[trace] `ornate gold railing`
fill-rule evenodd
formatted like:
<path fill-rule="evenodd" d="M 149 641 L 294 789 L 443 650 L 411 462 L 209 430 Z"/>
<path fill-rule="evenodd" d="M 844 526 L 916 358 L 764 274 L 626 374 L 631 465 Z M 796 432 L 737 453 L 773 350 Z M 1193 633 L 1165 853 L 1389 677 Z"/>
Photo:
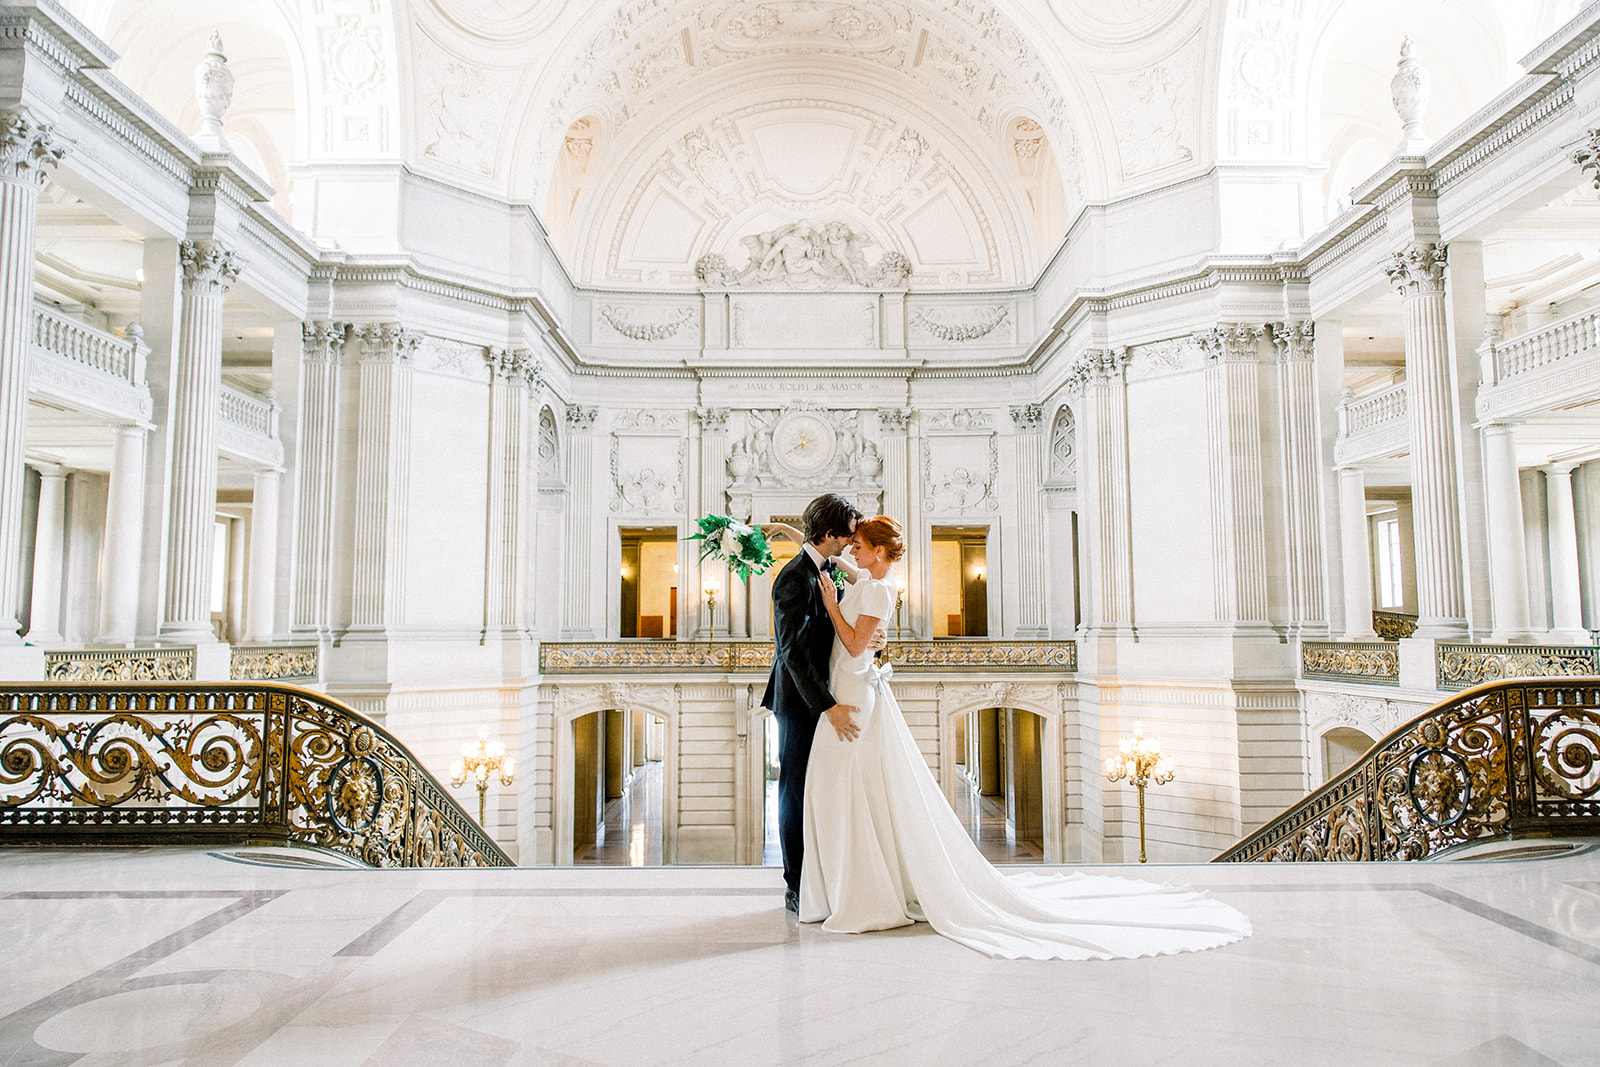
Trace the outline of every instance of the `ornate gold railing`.
<path fill-rule="evenodd" d="M 642 671 L 672 673 L 715 672 L 769 672 L 774 647 L 770 641 L 695 642 L 659 640 L 603 642 L 548 642 L 540 644 L 540 669 L 543 674 L 577 674 Z M 1077 667 L 1076 643 L 1069 641 L 940 640 L 932 641 L 890 641 L 883 655 L 899 669 L 914 671 L 959 671 L 982 669 L 1073 672 Z"/>
<path fill-rule="evenodd" d="M 235 645 L 230 648 L 230 678 L 235 681 L 316 681 L 319 676 L 319 646 L 315 644 L 299 645 Z"/>
<path fill-rule="evenodd" d="M 283 685 L 224 684 L 0 685 L 0 843 L 273 843 L 331 848 L 378 867 L 512 866 L 508 857 L 399 741 L 364 716 L 316 693 Z"/>
<path fill-rule="evenodd" d="M 1600 832 L 1600 678 L 1588 677 L 1567 682 L 1509 681 L 1480 686 L 1441 703 L 1388 735 L 1341 775 L 1217 857 L 1215 862 L 1414 860 L 1481 838 L 1510 835 Z"/>
<path fill-rule="evenodd" d="M 168 682 L 189 681 L 194 678 L 196 649 L 191 647 L 180 647 L 50 651 L 45 653 L 45 680 L 49 682 L 74 683 L 129 682 Z"/>
<path fill-rule="evenodd" d="M 1379 638 L 1386 641 L 1393 641 L 1412 637 L 1417 629 L 1418 615 L 1389 611 L 1376 610 L 1372 612 L 1373 628 Z"/>
<path fill-rule="evenodd" d="M 1512 678 L 1559 678 L 1582 677 L 1600 674 L 1600 660 L 1594 647 L 1574 646 L 1446 644 L 1436 646 L 1436 686 L 1443 690 L 1463 689 L 1486 682 Z"/>
<path fill-rule="evenodd" d="M 1309 678 L 1392 685 L 1399 685 L 1399 645 L 1392 642 L 1339 642 L 1303 641 L 1301 647 L 1301 677 Z"/>

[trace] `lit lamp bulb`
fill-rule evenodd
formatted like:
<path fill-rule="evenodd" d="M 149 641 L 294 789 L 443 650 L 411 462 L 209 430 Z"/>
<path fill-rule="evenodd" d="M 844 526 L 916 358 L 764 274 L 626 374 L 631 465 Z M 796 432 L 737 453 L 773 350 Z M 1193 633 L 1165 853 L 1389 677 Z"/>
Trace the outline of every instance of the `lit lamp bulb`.
<path fill-rule="evenodd" d="M 1118 755 L 1105 758 L 1105 777 L 1112 783 L 1126 778 L 1139 792 L 1140 863 L 1146 862 L 1145 827 L 1145 792 L 1148 786 L 1168 784 L 1175 778 L 1175 764 L 1172 759 L 1161 755 L 1159 738 L 1145 737 L 1142 722 L 1135 722 L 1133 737 L 1121 736 L 1118 741 Z"/>
<path fill-rule="evenodd" d="M 515 778 L 515 760 L 505 755 L 506 747 L 502 740 L 488 737 L 488 728 L 480 727 L 478 739 L 462 742 L 461 756 L 453 761 L 450 768 L 452 785 L 459 787 L 471 777 L 477 786 L 480 804 L 479 823 L 484 824 L 486 813 L 486 795 L 491 775 L 497 774 L 502 786 L 510 786 Z"/>

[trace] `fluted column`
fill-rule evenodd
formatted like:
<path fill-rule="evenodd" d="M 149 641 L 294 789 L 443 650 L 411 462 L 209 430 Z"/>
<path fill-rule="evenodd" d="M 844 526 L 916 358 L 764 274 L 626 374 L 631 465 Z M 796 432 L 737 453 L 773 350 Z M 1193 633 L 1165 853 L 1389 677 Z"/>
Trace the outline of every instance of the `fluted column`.
<path fill-rule="evenodd" d="M 1546 480 L 1552 627 L 1549 638 L 1552 643 L 1588 643 L 1589 636 L 1583 625 L 1581 608 L 1577 534 L 1572 489 L 1571 472 L 1577 464 L 1562 463 L 1543 468 Z"/>
<path fill-rule="evenodd" d="M 1323 582 L 1322 525 L 1322 503 L 1319 481 L 1319 442 L 1314 351 L 1315 331 L 1312 321 L 1275 323 L 1271 335 L 1276 348 L 1284 461 L 1282 489 L 1286 547 L 1288 608 L 1291 623 L 1298 631 L 1311 626 L 1320 632 L 1328 622 Z"/>
<path fill-rule="evenodd" d="M 567 495 L 564 519 L 564 560 L 562 590 L 562 636 L 566 639 L 589 639 L 595 636 L 593 620 L 593 576 L 591 564 L 595 547 L 593 529 L 594 499 L 594 426 L 598 413 L 596 408 L 575 405 L 567 409 Z M 680 597 L 698 598 L 699 590 L 685 591 L 680 588 Z"/>
<path fill-rule="evenodd" d="M 1372 625 L 1372 580 L 1370 540 L 1368 530 L 1363 468 L 1347 466 L 1338 469 L 1343 586 L 1345 610 L 1344 639 L 1350 641 L 1375 640 L 1377 636 Z"/>
<path fill-rule="evenodd" d="M 728 453 L 727 429 L 728 409 L 719 407 L 704 407 L 696 411 L 696 425 L 691 426 L 691 436 L 698 436 L 698 511 L 689 519 L 708 514 L 735 513 L 726 498 Z M 730 637 L 747 637 L 750 615 L 748 608 L 748 586 L 734 577 L 723 564 L 710 560 L 695 570 L 694 577 L 679 582 L 679 604 L 695 604 L 703 602 L 698 591 L 704 578 L 713 574 L 720 580 L 728 576 L 725 604 L 728 615 L 728 633 Z M 744 513 L 732 516 L 742 520 L 752 517 Z M 697 554 L 699 542 L 690 542 Z"/>
<path fill-rule="evenodd" d="M 296 541 L 295 570 L 291 630 L 297 637 L 327 638 L 332 632 L 332 569 L 334 558 L 335 480 L 339 395 L 339 371 L 344 352 L 347 324 L 340 322 L 303 323 L 299 401 Z"/>
<path fill-rule="evenodd" d="M 380 630 L 404 623 L 404 589 L 406 561 L 413 374 L 411 359 L 421 339 L 394 323 L 362 325 L 355 332 L 362 346 L 358 376 L 359 433 L 356 460 L 354 567 L 351 628 L 361 630 Z"/>
<path fill-rule="evenodd" d="M 216 433 L 221 386 L 222 312 L 225 292 L 240 272 L 232 252 L 215 243 L 184 241 L 180 248 L 183 278 L 180 336 L 176 347 L 173 395 L 169 414 L 172 440 L 171 488 L 168 527 L 166 606 L 160 635 L 167 641 L 198 643 L 214 641 L 210 617 L 213 527 L 215 522 L 217 466 Z"/>
<path fill-rule="evenodd" d="M 61 592 L 65 538 L 65 488 L 68 471 L 59 465 L 45 464 L 36 467 L 41 477 L 34 548 L 30 627 L 25 639 L 30 644 L 60 643 Z"/>
<path fill-rule="evenodd" d="M 515 634 L 523 627 L 526 529 L 522 520 L 526 510 L 525 467 L 523 445 L 527 438 L 526 423 L 530 377 L 539 373 L 535 356 L 525 349 L 490 348 L 487 355 L 491 376 L 489 424 L 489 480 L 487 498 L 487 526 L 485 608 L 485 633 Z"/>
<path fill-rule="evenodd" d="M 1392 257 L 1385 269 L 1402 296 L 1405 314 L 1405 341 L 1411 445 L 1410 459 L 1417 545 L 1418 625 L 1416 636 L 1448 639 L 1467 636 L 1462 563 L 1461 524 L 1458 506 L 1459 466 L 1455 445 L 1454 390 L 1450 372 L 1445 305 L 1445 248 L 1419 243 Z"/>
<path fill-rule="evenodd" d="M 1081 528 L 1088 551 L 1090 577 L 1085 625 L 1110 635 L 1131 630 L 1133 619 L 1133 592 L 1125 369 L 1130 359 L 1127 348 L 1087 351 L 1074 366 L 1068 386 L 1085 397 L 1079 440 L 1084 460 L 1080 470 L 1081 510 L 1087 520 Z"/>
<path fill-rule="evenodd" d="M 279 505 L 281 474 L 275 469 L 260 469 L 255 471 L 249 536 L 249 563 L 245 641 L 261 643 L 272 641 L 276 635 L 276 618 Z"/>
<path fill-rule="evenodd" d="M 136 636 L 146 445 L 146 430 L 136 424 L 117 427 L 113 440 L 104 538 L 102 544 L 102 570 L 98 644 L 133 645 Z"/>
<path fill-rule="evenodd" d="M 909 537 L 912 517 L 919 502 L 910 499 L 908 436 L 909 408 L 885 408 L 878 411 L 882 442 L 883 470 L 883 510 L 885 514 L 902 518 L 904 533 Z M 913 636 L 915 632 L 910 604 L 910 584 L 913 573 L 903 560 L 899 565 L 907 586 L 897 613 L 897 638 Z"/>
<path fill-rule="evenodd" d="M 1514 427 L 1503 423 L 1490 423 L 1482 427 L 1485 466 L 1487 521 L 1489 532 L 1493 629 L 1491 641 L 1499 643 L 1529 640 L 1531 633 L 1524 523 Z"/>
<path fill-rule="evenodd" d="M 1015 636 L 1019 638 L 1043 638 L 1048 636 L 1046 583 L 1047 549 L 1044 533 L 1043 495 L 1045 476 L 1045 443 L 1042 408 L 1035 403 L 1010 409 L 1014 432 L 1015 461 L 1014 482 L 1017 495 L 1017 585 L 1019 598 Z"/>
<path fill-rule="evenodd" d="M 33 328 L 33 300 L 38 197 L 45 165 L 53 165 L 64 155 L 65 147 L 55 142 L 50 125 L 36 122 L 26 108 L 0 112 L 0 645 L 20 644 L 18 614 L 21 607 L 20 566 L 24 498 L 28 379 Z"/>
<path fill-rule="evenodd" d="M 1211 484 L 1211 520 L 1213 543 L 1214 619 L 1225 623 L 1265 623 L 1268 618 L 1263 481 L 1262 477 L 1258 347 L 1265 330 L 1251 324 L 1225 324 L 1198 338 L 1207 357 L 1206 371 L 1208 431 Z"/>

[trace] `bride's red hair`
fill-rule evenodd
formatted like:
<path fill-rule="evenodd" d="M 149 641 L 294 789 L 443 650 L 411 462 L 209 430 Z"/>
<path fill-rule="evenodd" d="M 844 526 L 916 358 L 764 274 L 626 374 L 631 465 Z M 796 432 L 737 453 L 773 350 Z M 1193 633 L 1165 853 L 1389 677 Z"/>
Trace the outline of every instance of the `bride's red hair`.
<path fill-rule="evenodd" d="M 901 526 L 897 521 L 887 515 L 881 515 L 863 520 L 856 526 L 856 531 L 871 547 L 885 549 L 887 561 L 891 563 L 898 561 L 904 556 L 906 548 Z"/>

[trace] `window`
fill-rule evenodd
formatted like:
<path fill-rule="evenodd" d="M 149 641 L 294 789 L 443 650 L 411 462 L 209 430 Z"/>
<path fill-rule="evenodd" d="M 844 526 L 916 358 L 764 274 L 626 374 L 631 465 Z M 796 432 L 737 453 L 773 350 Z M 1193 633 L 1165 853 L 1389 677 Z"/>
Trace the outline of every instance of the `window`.
<path fill-rule="evenodd" d="M 1378 592 L 1379 606 L 1383 608 L 1398 608 L 1404 605 L 1404 580 L 1400 547 L 1399 522 L 1397 518 L 1379 519 L 1374 525 L 1377 544 L 1378 568 Z"/>

